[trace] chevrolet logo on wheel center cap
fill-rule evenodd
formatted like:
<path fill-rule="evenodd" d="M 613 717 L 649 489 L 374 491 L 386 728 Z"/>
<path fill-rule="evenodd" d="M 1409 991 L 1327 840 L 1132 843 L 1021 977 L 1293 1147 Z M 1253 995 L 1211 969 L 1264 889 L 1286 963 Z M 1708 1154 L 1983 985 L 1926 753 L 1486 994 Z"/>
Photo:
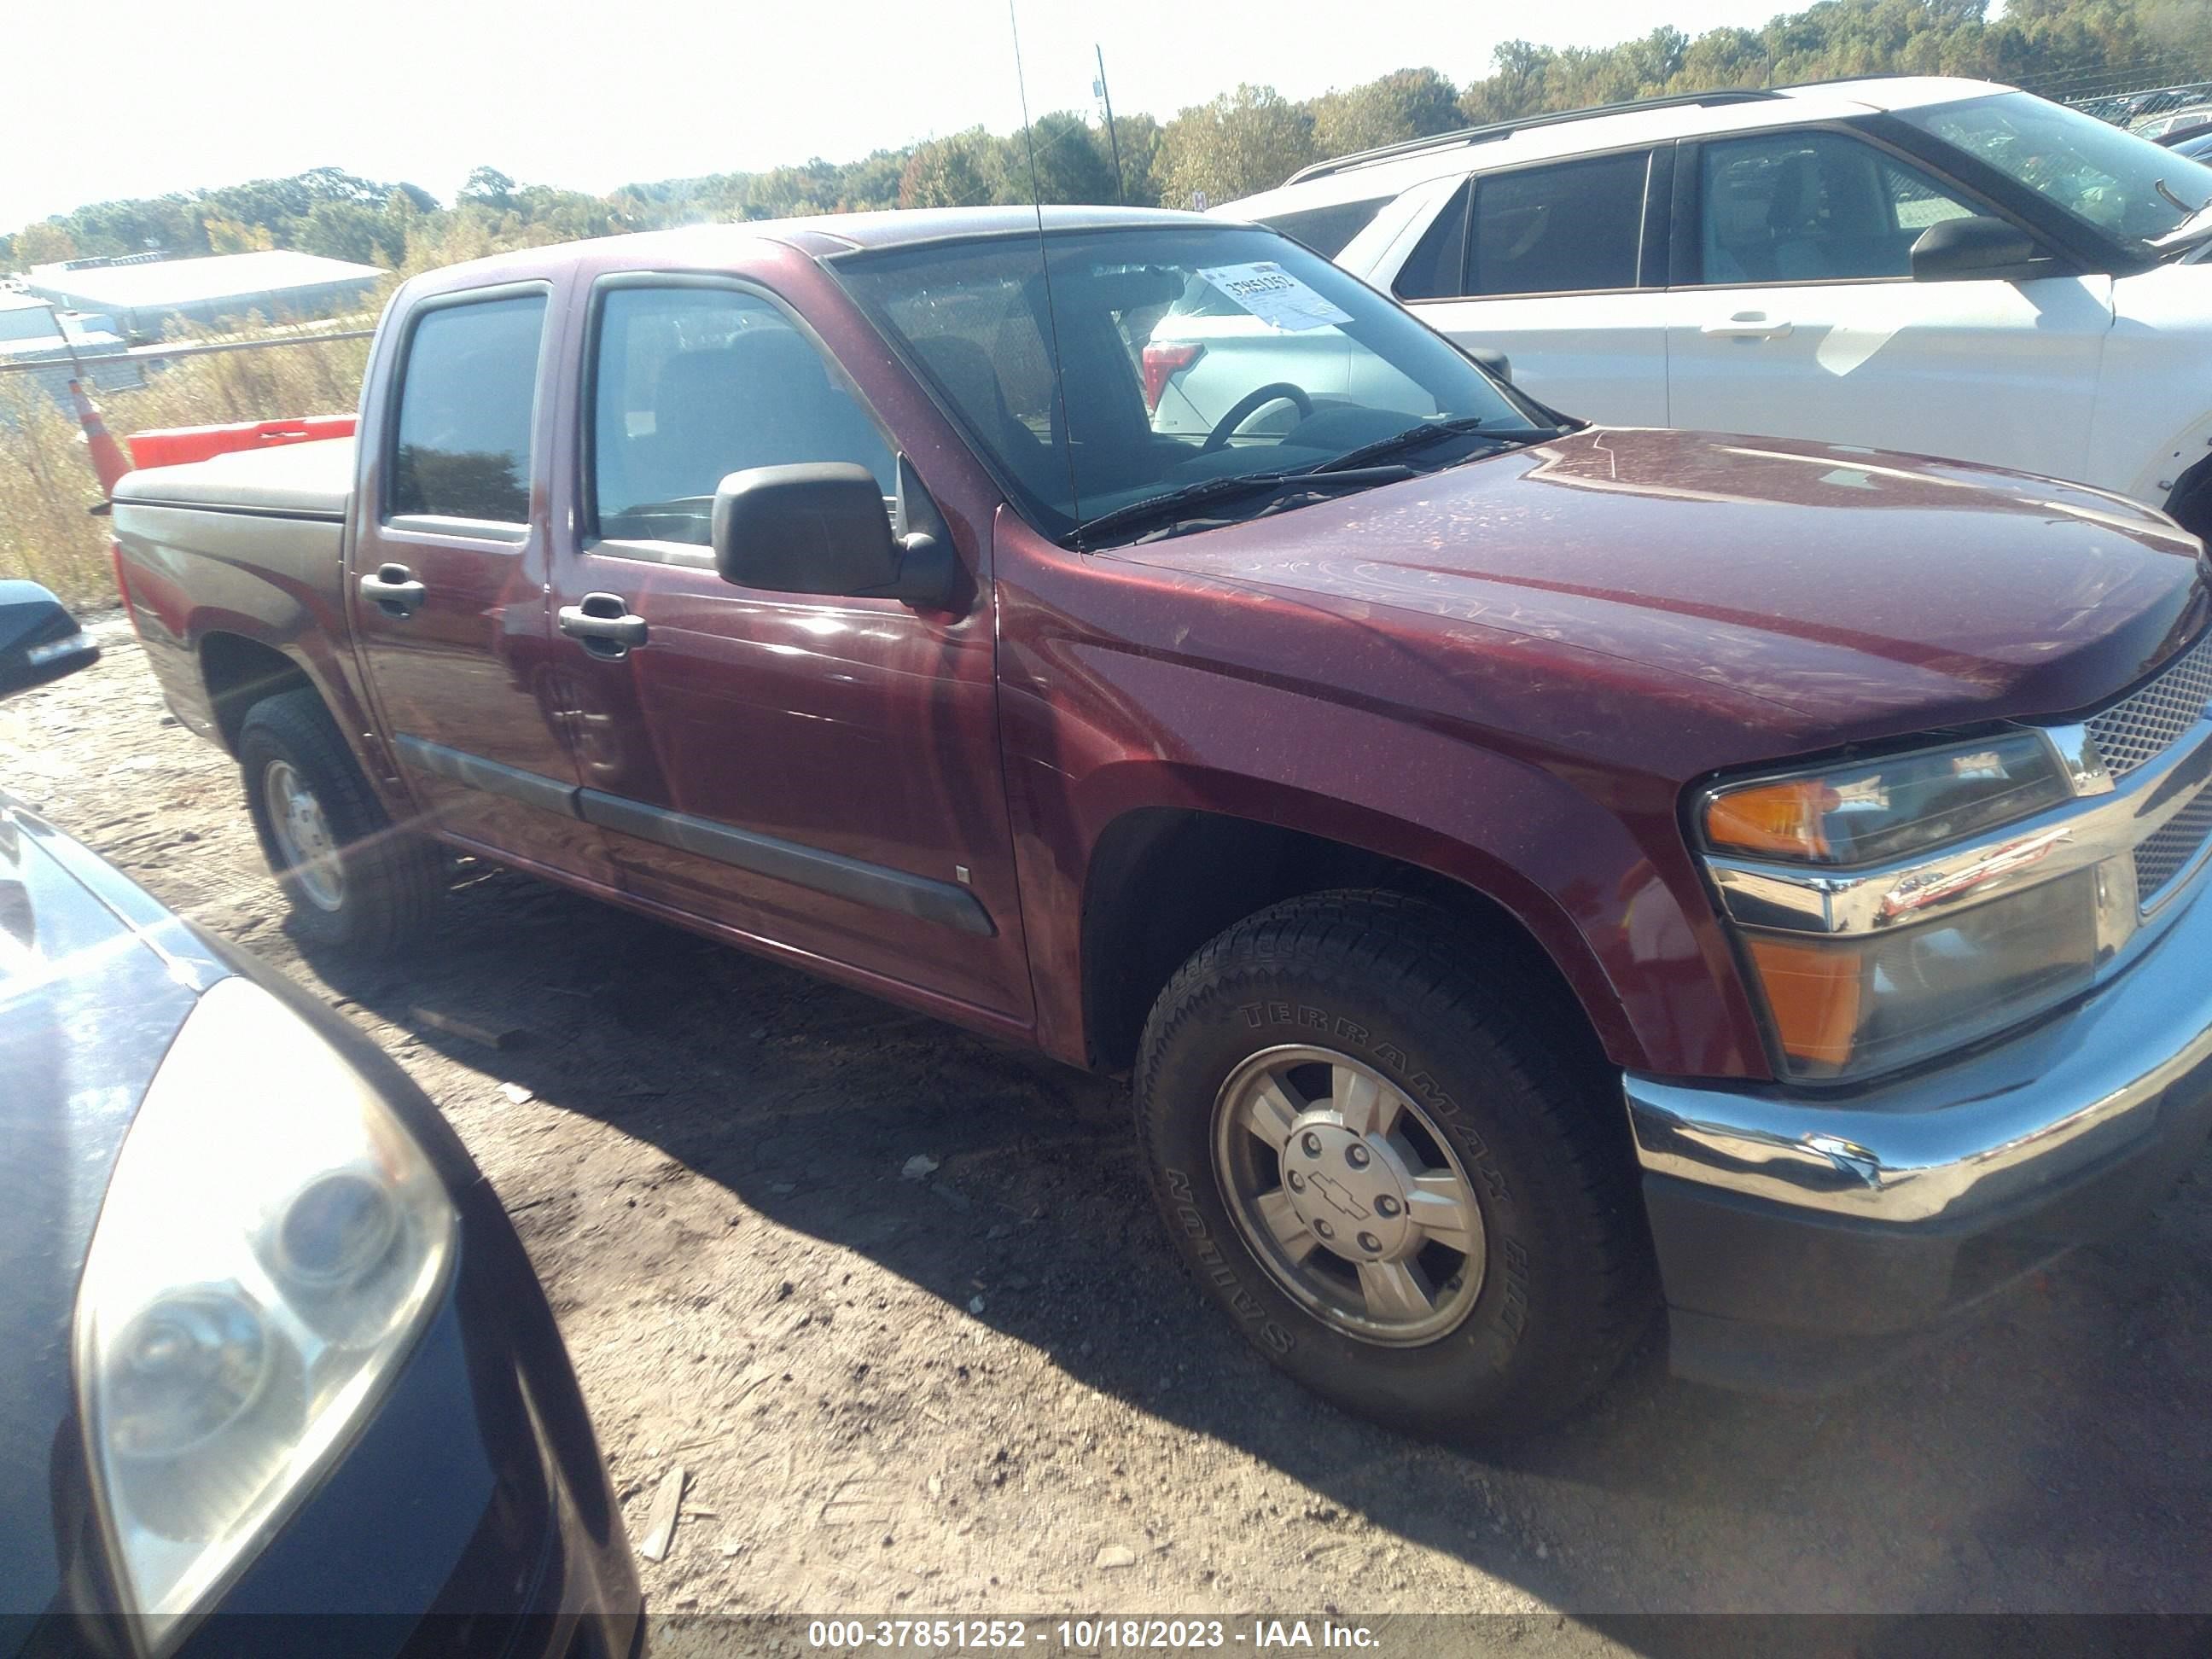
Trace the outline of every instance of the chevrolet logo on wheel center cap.
<path fill-rule="evenodd" d="M 1357 1261 L 1393 1260 L 1419 1237 L 1409 1223 L 1408 1173 L 1389 1143 L 1358 1134 L 1333 1115 L 1311 1117 L 1295 1125 L 1280 1154 L 1284 1185 L 1292 1208 L 1316 1239 L 1340 1255 Z"/>

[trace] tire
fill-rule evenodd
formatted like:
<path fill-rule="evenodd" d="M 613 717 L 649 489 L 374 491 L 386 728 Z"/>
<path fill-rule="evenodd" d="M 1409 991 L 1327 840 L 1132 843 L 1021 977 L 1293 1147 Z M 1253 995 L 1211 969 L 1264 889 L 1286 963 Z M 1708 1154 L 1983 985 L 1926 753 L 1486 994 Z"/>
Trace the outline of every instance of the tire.
<path fill-rule="evenodd" d="M 303 687 L 254 704 L 241 724 L 238 749 L 249 812 L 268 863 L 292 909 L 292 931 L 303 948 L 375 956 L 393 952 L 426 930 L 444 884 L 443 860 L 432 842 L 396 829 L 375 798 L 316 692 Z M 313 830 L 301 827 L 310 820 L 279 813 L 271 796 L 296 799 L 303 793 L 313 809 Z"/>
<path fill-rule="evenodd" d="M 1523 1432 L 1566 1416 L 1608 1379 L 1656 1312 L 1655 1275 L 1621 1111 L 1587 1044 L 1550 1036 L 1506 976 L 1485 977 L 1480 949 L 1437 907 L 1384 892 L 1337 892 L 1289 901 L 1238 923 L 1200 949 L 1173 978 L 1152 1010 L 1139 1051 L 1133 1094 L 1141 1152 L 1170 1237 L 1205 1291 L 1275 1365 L 1349 1413 L 1425 1435 L 1486 1437 Z M 1334 1219 L 1358 1231 L 1296 1259 Z M 1353 1133 L 1364 1110 L 1393 1125 L 1385 1137 Z M 1301 1109 L 1279 1148 L 1273 1140 L 1281 1105 Z M 1416 1209 L 1443 1229 L 1405 1225 Z"/>

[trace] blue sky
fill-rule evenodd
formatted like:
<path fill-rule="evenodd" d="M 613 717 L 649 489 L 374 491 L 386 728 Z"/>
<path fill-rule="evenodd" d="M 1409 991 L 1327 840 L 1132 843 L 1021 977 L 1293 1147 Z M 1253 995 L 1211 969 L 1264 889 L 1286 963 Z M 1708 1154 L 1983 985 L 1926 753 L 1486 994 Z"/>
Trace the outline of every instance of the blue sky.
<path fill-rule="evenodd" d="M 49 39 L 12 21 L 6 38 L 63 73 L 14 74 L 0 112 L 0 230 L 97 199 L 210 186 L 330 164 L 374 178 L 410 179 L 447 198 L 474 166 L 494 165 L 520 179 L 599 191 L 629 180 L 754 168 L 818 155 L 839 161 L 977 124 L 1007 131 L 1019 120 L 1006 0 L 388 0 L 347 8 L 253 0 L 111 0 L 73 11 L 44 10 Z M 1032 111 L 1091 106 L 1093 43 L 1104 46 L 1116 109 L 1168 116 L 1244 80 L 1301 97 L 1425 63 L 1463 82 L 1486 71 L 1495 44 L 1517 35 L 1556 46 L 1608 44 L 1668 21 L 1693 33 L 1720 24 L 1753 25 L 1799 4 L 1771 0 L 1582 0 L 1537 9 L 1479 0 L 1373 9 L 1338 0 L 1125 0 L 1077 4 L 1015 0 Z"/>

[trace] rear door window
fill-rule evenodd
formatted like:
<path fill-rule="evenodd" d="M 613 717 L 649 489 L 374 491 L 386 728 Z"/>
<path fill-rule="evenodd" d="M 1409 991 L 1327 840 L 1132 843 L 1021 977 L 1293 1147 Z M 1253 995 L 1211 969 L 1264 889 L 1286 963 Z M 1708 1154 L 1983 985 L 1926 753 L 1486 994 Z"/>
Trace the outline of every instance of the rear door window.
<path fill-rule="evenodd" d="M 1650 152 L 1633 152 L 1482 176 L 1476 182 L 1464 293 L 1475 295 L 1508 295 L 1632 289 L 1638 284 Z"/>
<path fill-rule="evenodd" d="M 413 329 L 402 374 L 388 508 L 392 516 L 418 515 L 519 526 L 528 522 L 533 416 L 546 300 L 541 293 L 438 307 L 423 313 Z"/>

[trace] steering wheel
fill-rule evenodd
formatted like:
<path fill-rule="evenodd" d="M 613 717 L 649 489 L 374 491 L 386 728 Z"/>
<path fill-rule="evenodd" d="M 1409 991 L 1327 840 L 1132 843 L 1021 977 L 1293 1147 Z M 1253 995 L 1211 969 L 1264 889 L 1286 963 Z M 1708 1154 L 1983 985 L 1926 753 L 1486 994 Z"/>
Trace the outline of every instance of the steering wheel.
<path fill-rule="evenodd" d="M 1301 419 L 1310 418 L 1315 411 L 1312 400 L 1302 387 L 1289 382 L 1274 382 L 1261 386 L 1240 398 L 1214 426 L 1199 449 L 1200 454 L 1211 453 L 1224 447 L 1245 421 L 1271 403 L 1286 399 L 1297 407 Z"/>

